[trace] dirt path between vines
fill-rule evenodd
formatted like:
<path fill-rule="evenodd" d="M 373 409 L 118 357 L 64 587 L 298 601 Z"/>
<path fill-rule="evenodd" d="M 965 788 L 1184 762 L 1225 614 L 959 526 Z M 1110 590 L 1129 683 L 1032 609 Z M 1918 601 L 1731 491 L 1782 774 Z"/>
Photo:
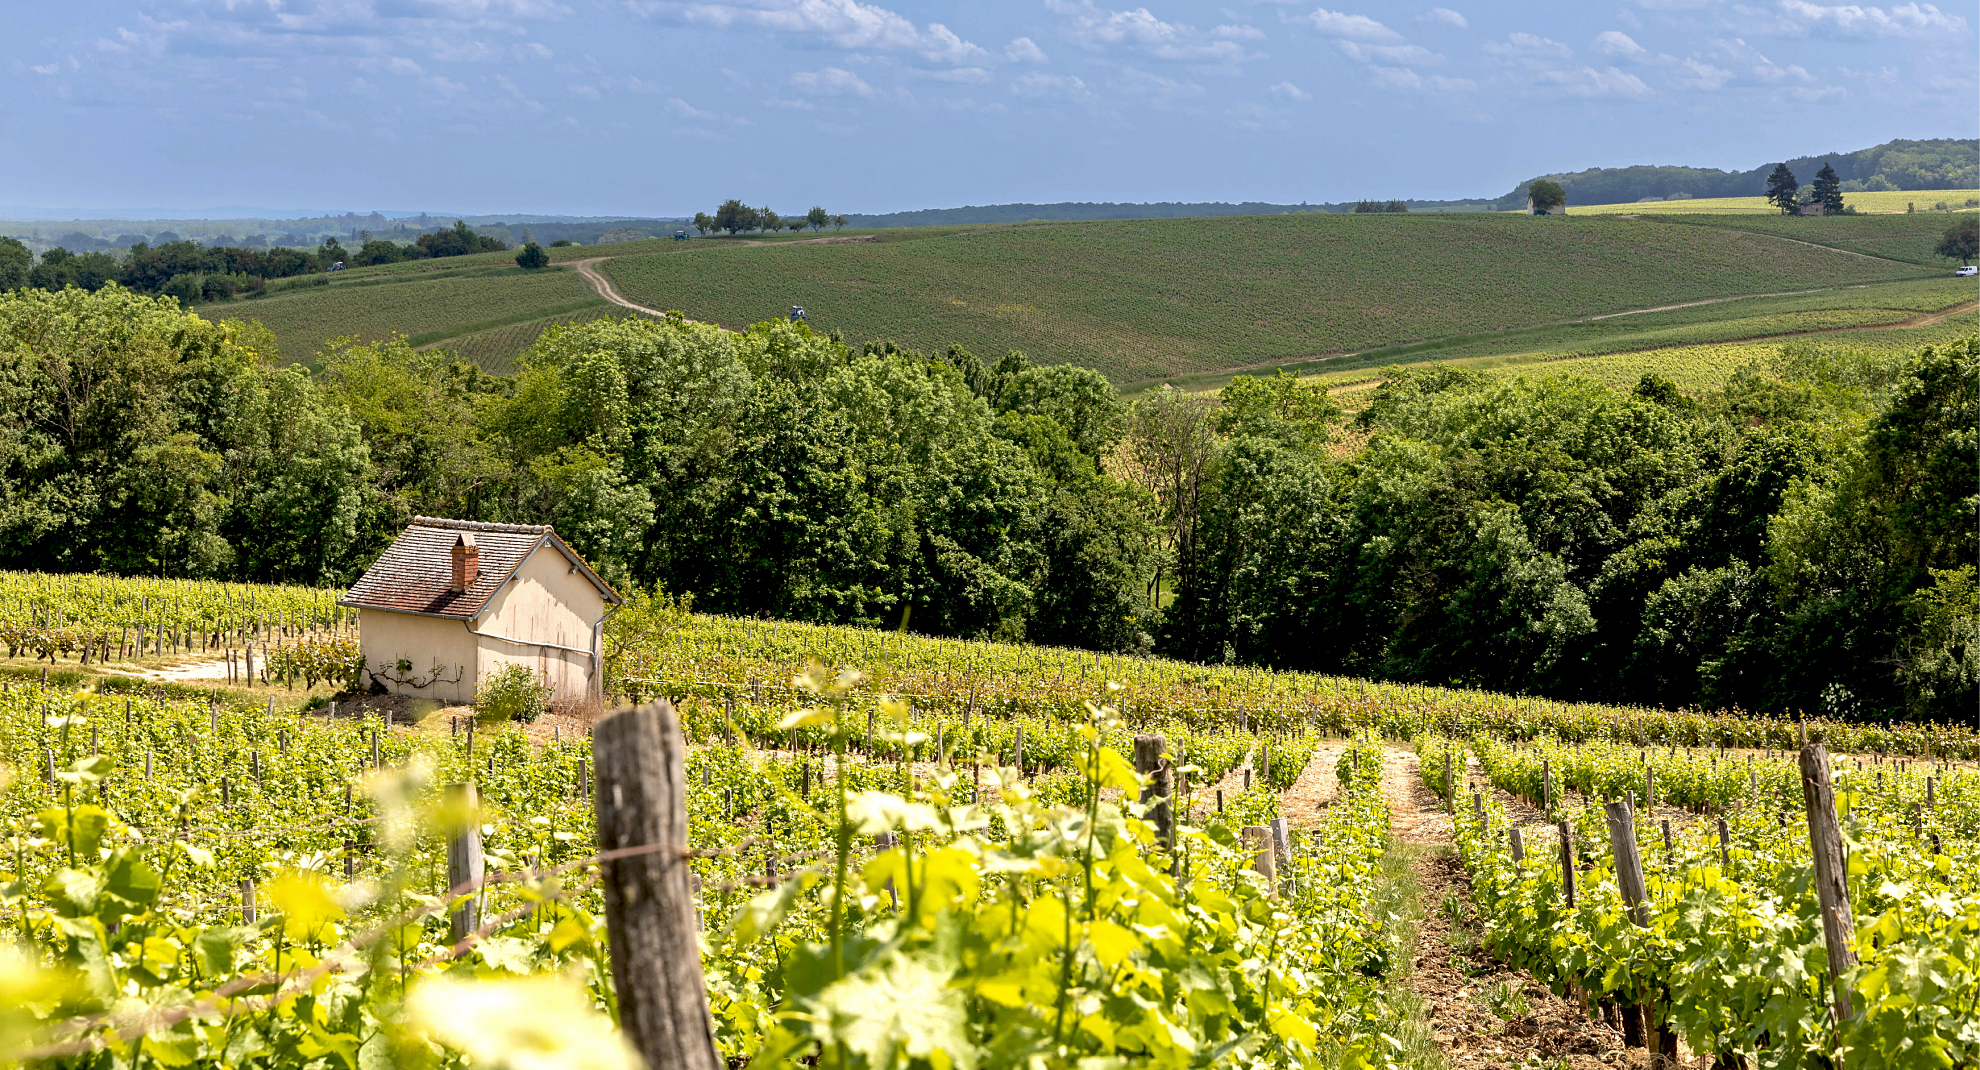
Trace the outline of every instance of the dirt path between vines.
<path fill-rule="evenodd" d="M 627 309 L 657 317 L 665 317 L 665 312 L 634 303 L 619 293 L 609 279 L 594 266 L 609 257 L 596 257 L 568 262 L 590 285 L 600 298 Z"/>
<path fill-rule="evenodd" d="M 1452 821 L 1421 780 L 1419 762 L 1410 747 L 1395 745 L 1387 747 L 1381 787 L 1391 810 L 1391 833 L 1409 855 L 1419 884 L 1423 915 L 1415 953 L 1406 972 L 1397 978 L 1420 997 L 1435 1046 L 1454 1070 L 1508 1070 L 1539 1063 L 1582 1070 L 1648 1065 L 1644 1051 L 1623 1049 L 1621 1033 L 1586 1015 L 1580 1007 L 1554 995 L 1527 974 L 1495 962 L 1478 946 L 1478 918 L 1471 906 L 1469 881 L 1452 849 Z"/>

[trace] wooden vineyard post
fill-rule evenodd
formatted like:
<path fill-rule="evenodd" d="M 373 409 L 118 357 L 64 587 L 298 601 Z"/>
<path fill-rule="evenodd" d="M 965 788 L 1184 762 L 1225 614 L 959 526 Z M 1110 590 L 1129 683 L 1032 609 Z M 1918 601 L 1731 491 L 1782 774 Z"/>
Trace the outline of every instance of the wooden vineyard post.
<path fill-rule="evenodd" d="M 1812 847 L 1816 887 L 1822 920 L 1829 968 L 1835 994 L 1834 1010 L 1838 1020 L 1850 1018 L 1854 1011 L 1849 993 L 1842 983 L 1842 975 L 1856 962 L 1851 943 L 1853 936 L 1853 918 L 1828 756 L 1822 744 L 1811 744 L 1800 749 L 1799 762 Z"/>
<path fill-rule="evenodd" d="M 1551 815 L 1553 811 L 1553 792 L 1550 759 L 1543 759 L 1542 766 L 1542 812 Z"/>
<path fill-rule="evenodd" d="M 671 704 L 661 701 L 605 716 L 595 727 L 597 837 L 601 853 L 650 848 L 639 853 L 601 861 L 612 973 L 620 1007 L 621 1029 L 649 1067 L 685 1070 L 725 1070 L 716 1049 L 701 965 L 688 860 L 688 815 L 685 794 L 685 745 L 678 716 Z"/>
<path fill-rule="evenodd" d="M 1145 819 L 1155 826 L 1158 841 L 1166 851 L 1174 852 L 1173 775 L 1172 768 L 1164 755 L 1166 744 L 1163 736 L 1139 733 L 1134 739 L 1134 761 L 1136 772 L 1150 779 L 1141 789 L 1140 800 L 1147 808 L 1144 812 Z"/>
<path fill-rule="evenodd" d="M 1717 832 L 1721 851 L 1722 869 L 1729 870 L 1730 866 L 1729 843 L 1730 842 L 1728 825 L 1724 817 L 1717 817 Z"/>
<path fill-rule="evenodd" d="M 245 925 L 252 926 L 257 923 L 257 910 L 255 882 L 251 879 L 241 879 L 239 884 L 242 920 Z"/>
<path fill-rule="evenodd" d="M 1606 804 L 1606 815 L 1615 862 L 1619 890 L 1633 922 L 1641 928 L 1649 925 L 1646 887 L 1636 835 L 1634 808 L 1627 800 Z M 1660 1053 L 1675 1054 L 1675 1045 L 1665 1042 L 1653 1003 L 1623 1007 L 1626 1043 L 1638 1043 L 1645 1047 L 1655 1059 Z"/>
<path fill-rule="evenodd" d="M 1521 828 L 1515 825 L 1508 830 L 1508 837 L 1512 860 L 1517 868 L 1523 865 L 1526 855 Z"/>
<path fill-rule="evenodd" d="M 1276 898 L 1277 890 L 1275 855 L 1272 832 L 1266 825 L 1244 826 L 1241 833 L 1242 840 L 1253 856 L 1252 869 L 1263 877 L 1268 894 Z"/>
<path fill-rule="evenodd" d="M 1455 798 L 1454 791 L 1451 748 L 1447 744 L 1444 750 L 1443 787 L 1443 793 L 1448 812 L 1455 816 Z"/>
<path fill-rule="evenodd" d="M 448 809 L 464 819 L 464 824 L 448 838 L 448 886 L 451 894 L 466 885 L 477 885 L 484 875 L 485 864 L 481 849 L 477 788 L 472 781 L 447 785 L 446 792 Z M 480 927 L 480 892 L 478 886 L 450 911 L 450 942 L 458 943 Z"/>
<path fill-rule="evenodd" d="M 1558 824 L 1562 880 L 1566 909 L 1573 910 L 1576 905 L 1576 899 L 1573 830 L 1571 823 L 1563 819 Z"/>

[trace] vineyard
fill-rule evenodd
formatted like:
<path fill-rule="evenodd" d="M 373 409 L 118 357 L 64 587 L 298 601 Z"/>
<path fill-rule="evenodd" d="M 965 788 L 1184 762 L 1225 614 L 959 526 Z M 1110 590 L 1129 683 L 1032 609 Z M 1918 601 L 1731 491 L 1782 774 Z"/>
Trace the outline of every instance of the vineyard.
<path fill-rule="evenodd" d="M 0 622 L 30 650 L 57 632 L 97 637 L 93 662 L 58 648 L 54 684 L 25 662 L 0 681 L 0 756 L 9 841 L 0 866 L 0 923 L 20 938 L 0 959 L 0 1057 L 44 1066 L 638 1066 L 927 1066 L 1439 1066 L 1406 989 L 1417 937 L 1396 908 L 1391 816 L 1413 803 L 1389 775 L 1407 762 L 1454 810 L 1455 843 L 1491 953 L 1649 1046 L 1685 1037 L 1691 1052 L 1767 1066 L 1814 1066 L 1847 1045 L 1852 1065 L 1970 1065 L 1980 898 L 1970 879 L 1980 788 L 1979 737 L 1963 725 L 1874 725 L 1597 706 L 1053 649 L 635 609 L 606 636 L 613 685 L 628 701 L 668 701 L 596 723 L 517 726 L 453 708 L 409 724 L 362 695 L 314 705 L 270 678 L 261 690 L 120 676 L 129 660 L 258 648 L 257 665 L 351 637 L 333 591 L 6 573 L 0 576 Z M 1840 969 L 1838 1026 L 1809 871 L 1810 841 L 1792 750 L 1804 736 L 1835 751 L 1857 966 Z M 678 859 L 626 822 L 642 761 L 673 787 Z M 1645 890 L 1636 902 L 1605 823 L 1634 791 Z M 647 956 L 654 933 L 629 889 L 657 889 L 692 947 L 686 956 Z M 662 997 L 705 1008 L 705 1029 L 670 1034 L 652 1017 Z M 1567 869 L 1546 837 L 1570 829 Z"/>

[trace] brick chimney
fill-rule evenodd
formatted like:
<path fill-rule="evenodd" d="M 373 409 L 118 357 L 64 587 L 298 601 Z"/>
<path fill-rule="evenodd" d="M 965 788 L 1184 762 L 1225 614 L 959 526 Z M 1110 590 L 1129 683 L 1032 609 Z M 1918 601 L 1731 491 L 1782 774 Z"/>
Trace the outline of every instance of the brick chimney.
<path fill-rule="evenodd" d="M 479 551 L 472 533 L 462 531 L 451 551 L 451 580 L 449 588 L 451 592 L 462 593 L 475 583 L 479 570 Z"/>

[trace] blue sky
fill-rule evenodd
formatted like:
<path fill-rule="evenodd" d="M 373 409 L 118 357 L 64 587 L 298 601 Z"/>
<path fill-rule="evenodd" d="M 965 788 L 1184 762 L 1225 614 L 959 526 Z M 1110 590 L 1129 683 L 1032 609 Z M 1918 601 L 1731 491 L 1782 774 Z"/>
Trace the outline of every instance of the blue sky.
<path fill-rule="evenodd" d="M 0 205 L 87 209 L 214 206 L 650 215 L 694 212 L 731 196 L 788 210 L 880 211 L 1017 201 L 1265 200 L 1278 202 L 1496 195 L 1536 172 L 1649 162 L 1744 168 L 1787 156 L 1860 148 L 1895 137 L 1974 136 L 1980 127 L 1974 6 L 1833 4 L 1804 0 L 1467 3 L 1155 2 L 1144 8 L 1071 0 L 929 4 L 843 0 L 91 0 L 7 2 L 0 19 Z"/>

